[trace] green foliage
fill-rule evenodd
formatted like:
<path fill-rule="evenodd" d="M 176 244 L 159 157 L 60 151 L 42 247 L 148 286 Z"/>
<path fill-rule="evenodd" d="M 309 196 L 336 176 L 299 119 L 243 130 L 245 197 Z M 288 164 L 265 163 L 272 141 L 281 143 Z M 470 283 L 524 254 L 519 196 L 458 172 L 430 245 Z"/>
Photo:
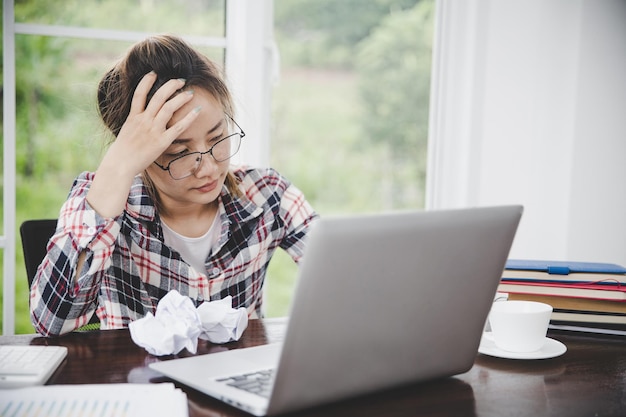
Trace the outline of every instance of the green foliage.
<path fill-rule="evenodd" d="M 281 46 L 281 50 L 289 65 L 312 67 L 354 68 L 353 58 L 354 46 L 369 36 L 385 16 L 410 8 L 419 0 L 314 0 L 276 0 L 275 5 L 275 20 L 276 36 Z"/>
<path fill-rule="evenodd" d="M 152 32 L 169 32 L 190 35 L 215 36 L 224 36 L 224 24 L 223 13 L 225 6 L 225 0 L 188 0 L 180 1 L 130 0 L 65 0 L 61 1 L 39 0 L 24 0 L 16 2 L 15 9 L 16 21 L 50 25 L 61 25 L 91 28 L 100 28 Z"/>
<path fill-rule="evenodd" d="M 284 58 L 285 62 L 298 65 L 285 65 L 282 83 L 275 91 L 274 123 L 272 164 L 279 168 L 301 188 L 319 211 L 324 213 L 386 210 L 423 207 L 425 182 L 432 29 L 433 1 L 396 2 L 396 8 L 390 13 L 389 1 L 355 4 L 351 11 L 354 16 L 346 25 L 366 21 L 372 8 L 378 7 L 378 26 L 362 23 L 360 27 L 366 27 L 359 36 L 352 37 L 353 44 L 344 43 L 352 59 L 340 66 L 351 69 L 338 70 L 334 63 L 327 63 L 328 57 L 320 59 L 317 64 L 326 68 L 305 67 L 298 58 Z M 277 38 L 284 40 L 287 36 L 315 29 L 335 42 L 333 47 L 327 47 L 329 56 L 342 47 L 341 42 L 349 38 L 342 29 L 337 29 L 331 18 L 321 21 L 316 20 L 316 8 L 330 7 L 324 13 L 334 14 L 335 21 L 346 16 L 343 4 L 320 2 L 290 2 L 277 2 Z M 299 51 L 305 51 L 312 46 L 305 41 Z M 285 43 L 280 43 L 280 49 L 285 56 Z"/>
<path fill-rule="evenodd" d="M 29 177 L 34 175 L 36 154 L 38 150 L 37 144 L 40 128 L 46 126 L 52 121 L 63 117 L 66 112 L 64 101 L 58 99 L 64 94 L 64 78 L 60 76 L 61 69 L 67 59 L 64 41 L 58 38 L 16 35 L 16 103 L 16 139 L 17 173 Z M 48 166 L 40 166 L 40 172 L 47 172 Z M 57 79 L 62 82 L 50 82 Z"/>
<path fill-rule="evenodd" d="M 360 77 L 360 89 L 365 107 L 365 115 L 363 122 L 367 136 L 373 141 L 391 142 L 396 153 L 401 154 L 416 148 L 414 138 L 419 137 L 423 139 L 427 130 L 432 38 L 432 3 L 422 2 L 412 9 L 389 15 L 371 35 L 359 45 L 357 57 L 357 67 Z M 390 130 L 391 125 L 397 127 Z"/>
<path fill-rule="evenodd" d="M 384 154 L 389 160 L 389 164 L 398 172 L 391 184 L 392 190 L 390 197 L 396 206 L 411 205 L 410 190 L 405 186 L 417 181 L 421 190 L 425 188 L 426 156 L 428 134 L 429 96 L 434 6 L 432 2 L 422 1 L 412 8 L 391 14 L 384 19 L 371 35 L 360 43 L 356 60 L 360 80 L 359 89 L 363 104 L 363 112 L 360 120 L 364 138 L 385 148 Z"/>
<path fill-rule="evenodd" d="M 296 184 L 305 194 L 316 210 L 323 214 L 377 211 L 384 209 L 386 204 L 381 194 L 377 192 L 381 185 L 378 173 L 378 155 L 374 147 L 362 148 L 358 123 L 359 109 L 358 93 L 355 74 L 351 72 L 293 69 L 285 71 L 282 83 L 274 92 L 274 98 L 271 164 Z"/>

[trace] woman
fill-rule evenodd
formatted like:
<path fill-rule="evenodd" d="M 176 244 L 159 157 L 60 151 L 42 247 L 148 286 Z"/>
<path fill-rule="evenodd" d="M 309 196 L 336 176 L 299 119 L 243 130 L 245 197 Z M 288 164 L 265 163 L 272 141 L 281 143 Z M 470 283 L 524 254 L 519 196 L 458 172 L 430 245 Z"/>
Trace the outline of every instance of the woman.
<path fill-rule="evenodd" d="M 160 299 L 172 289 L 188 296 L 197 304 L 233 295 L 233 307 L 245 307 L 252 318 L 261 316 L 264 279 L 268 264 L 277 246 L 286 250 L 297 263 L 302 258 L 306 234 L 317 216 L 298 189 L 273 170 L 230 167 L 229 160 L 237 152 L 244 133 L 234 120 L 232 99 L 216 65 L 175 36 L 155 36 L 134 45 L 120 62 L 106 74 L 99 84 L 98 101 L 101 119 L 115 137 L 95 173 L 85 172 L 76 179 L 60 212 L 57 228 L 31 287 L 31 318 L 36 331 L 45 336 L 61 335 L 87 324 L 95 312 L 103 329 L 121 328 L 155 310 Z"/>

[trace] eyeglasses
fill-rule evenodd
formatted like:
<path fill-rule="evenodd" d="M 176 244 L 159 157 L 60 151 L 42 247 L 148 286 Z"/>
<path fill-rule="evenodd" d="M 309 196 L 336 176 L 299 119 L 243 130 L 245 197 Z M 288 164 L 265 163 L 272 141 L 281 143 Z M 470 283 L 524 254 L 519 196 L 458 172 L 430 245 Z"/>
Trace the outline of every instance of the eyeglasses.
<path fill-rule="evenodd" d="M 161 169 L 169 172 L 170 176 L 175 180 L 180 180 L 192 175 L 198 170 L 202 163 L 202 156 L 209 153 L 217 163 L 223 162 L 234 156 L 238 151 L 241 144 L 241 139 L 246 135 L 241 128 L 229 115 L 228 117 L 239 130 L 239 132 L 231 134 L 221 139 L 205 152 L 193 152 L 177 157 L 169 162 L 166 166 L 162 166 L 157 161 L 153 162 Z"/>

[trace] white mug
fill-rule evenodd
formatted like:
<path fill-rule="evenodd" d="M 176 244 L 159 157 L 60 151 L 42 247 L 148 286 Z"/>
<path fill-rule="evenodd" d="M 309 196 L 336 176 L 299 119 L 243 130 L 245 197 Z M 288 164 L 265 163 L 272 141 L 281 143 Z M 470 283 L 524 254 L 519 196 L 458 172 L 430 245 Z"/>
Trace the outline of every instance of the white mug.
<path fill-rule="evenodd" d="M 548 326 L 553 309 L 550 305 L 538 302 L 517 300 L 494 302 L 489 317 L 489 321 L 494 342 L 497 348 L 511 352 L 532 352 L 540 350 L 545 343 Z"/>

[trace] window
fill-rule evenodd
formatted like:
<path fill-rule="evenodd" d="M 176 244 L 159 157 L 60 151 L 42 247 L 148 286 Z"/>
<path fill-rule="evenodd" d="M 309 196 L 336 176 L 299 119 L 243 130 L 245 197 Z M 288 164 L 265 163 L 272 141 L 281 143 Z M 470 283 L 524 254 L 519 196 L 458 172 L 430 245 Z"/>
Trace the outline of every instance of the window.
<path fill-rule="evenodd" d="M 15 37 L 15 125 L 8 119 L 14 117 L 7 103 L 3 111 L 5 168 L 3 209 L 4 213 L 3 276 L 16 279 L 3 279 L 3 333 L 16 332 L 32 332 L 28 312 L 28 299 L 22 253 L 15 231 L 24 219 L 56 217 L 74 177 L 82 170 L 95 170 L 105 148 L 106 134 L 99 121 L 95 104 L 96 84 L 106 69 L 129 45 L 153 32 L 172 32 L 183 36 L 226 67 L 238 107 L 238 121 L 251 138 L 243 144 L 241 163 L 270 164 L 301 188 L 321 215 L 423 207 L 431 49 L 434 0 L 380 0 L 372 3 L 359 0 L 267 0 L 250 2 L 239 0 L 103 0 L 68 0 L 61 2 L 26 0 L 15 3 L 4 2 L 4 13 L 14 13 L 15 27 L 4 27 L 4 34 Z M 295 265 L 279 251 L 269 270 L 267 312 L 268 316 L 286 315 L 295 275 Z M 13 132 L 15 132 L 15 170 L 11 165 Z M 4 73 L 12 78 L 12 65 L 4 65 Z M 5 81 L 4 94 L 11 94 L 11 87 Z"/>
<path fill-rule="evenodd" d="M 364 2 L 360 0 L 274 0 L 274 33 L 281 60 L 280 75 L 274 88 L 271 127 L 271 165 L 301 188 L 316 210 L 324 215 L 424 208 L 430 74 L 433 28 L 434 0 L 388 0 Z M 268 299 L 269 308 L 287 305 L 296 274 L 296 267 L 281 253 L 277 253 L 272 262 L 268 288 L 279 287 L 282 291 L 272 291 L 271 295 L 282 299 Z"/>

